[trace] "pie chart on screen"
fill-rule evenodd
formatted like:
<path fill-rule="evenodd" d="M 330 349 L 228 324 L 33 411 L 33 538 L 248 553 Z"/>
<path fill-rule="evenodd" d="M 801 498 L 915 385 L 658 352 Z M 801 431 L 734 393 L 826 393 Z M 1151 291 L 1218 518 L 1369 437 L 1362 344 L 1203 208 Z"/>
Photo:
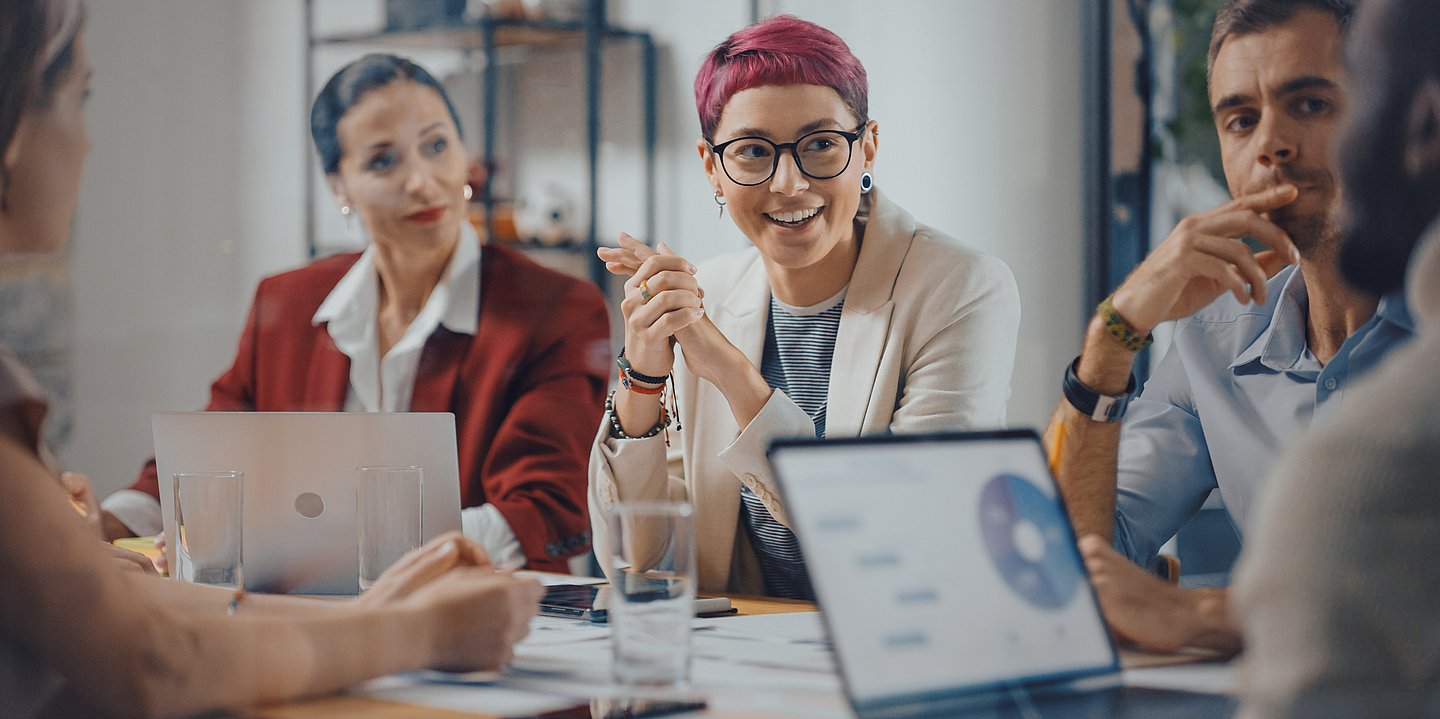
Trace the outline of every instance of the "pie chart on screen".
<path fill-rule="evenodd" d="M 1014 474 L 1002 474 L 991 479 L 982 490 L 979 507 L 982 535 L 989 558 L 1008 586 L 1025 601 L 1039 608 L 1053 610 L 1065 607 L 1075 596 L 1084 580 L 1069 543 L 1066 520 L 1056 499 L 1043 493 L 1034 483 Z"/>

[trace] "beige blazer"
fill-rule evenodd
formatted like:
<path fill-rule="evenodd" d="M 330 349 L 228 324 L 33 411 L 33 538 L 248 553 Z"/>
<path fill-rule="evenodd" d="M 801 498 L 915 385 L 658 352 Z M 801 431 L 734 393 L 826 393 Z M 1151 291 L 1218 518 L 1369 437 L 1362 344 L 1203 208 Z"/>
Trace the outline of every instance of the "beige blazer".
<path fill-rule="evenodd" d="M 999 427 L 1004 424 L 1020 318 L 1019 296 L 1013 276 L 1005 263 L 921 225 L 876 191 L 864 198 L 856 220 L 862 244 L 843 306 L 827 396 L 827 436 Z M 772 438 L 815 435 L 812 419 L 783 393 L 776 392 L 742 434 L 718 388 L 690 373 L 681 360 L 674 370 L 684 430 L 670 429 L 671 446 L 667 452 L 663 436 L 640 440 L 612 440 L 608 415 L 602 422 L 592 448 L 589 469 L 589 500 L 594 546 L 603 567 L 610 547 L 605 514 L 616 501 L 683 500 L 693 504 L 697 539 L 698 578 L 700 591 L 764 594 L 763 578 L 740 517 L 740 485 L 749 485 L 779 522 L 790 525 L 765 455 Z M 754 247 L 701 264 L 698 276 L 712 321 L 758 368 L 762 359 L 771 293 L 762 259 Z M 652 546 L 655 558 L 664 555 L 664 546 Z"/>

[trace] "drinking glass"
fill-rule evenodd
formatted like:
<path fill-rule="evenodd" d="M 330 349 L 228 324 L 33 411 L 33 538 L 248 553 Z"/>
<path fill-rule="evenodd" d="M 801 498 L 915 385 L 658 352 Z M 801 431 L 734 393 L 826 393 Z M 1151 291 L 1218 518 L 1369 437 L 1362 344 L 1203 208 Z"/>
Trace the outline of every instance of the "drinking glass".
<path fill-rule="evenodd" d="M 690 631 L 694 614 L 695 570 L 695 533 L 691 505 L 677 502 L 623 502 L 615 505 L 608 516 L 609 552 L 603 557 L 610 582 L 608 616 L 612 626 L 612 677 L 617 683 L 629 686 L 683 686 L 688 683 L 691 659 Z"/>
<path fill-rule="evenodd" d="M 423 468 L 414 466 L 363 466 L 357 468 L 357 518 L 359 565 L 359 587 L 361 591 L 368 590 L 385 570 L 408 552 L 421 546 L 423 522 L 422 509 L 423 485 Z"/>
<path fill-rule="evenodd" d="M 243 587 L 242 537 L 243 533 L 243 489 L 244 473 L 239 471 L 218 472 L 185 472 L 173 474 L 176 570 L 173 574 L 178 580 L 237 589 Z"/>

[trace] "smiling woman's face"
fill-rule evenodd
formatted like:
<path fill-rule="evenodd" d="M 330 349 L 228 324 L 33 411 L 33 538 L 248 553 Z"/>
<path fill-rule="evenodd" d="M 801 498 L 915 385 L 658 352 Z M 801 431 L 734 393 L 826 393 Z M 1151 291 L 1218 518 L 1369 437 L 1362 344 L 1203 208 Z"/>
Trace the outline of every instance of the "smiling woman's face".
<path fill-rule="evenodd" d="M 459 223 L 464 220 L 466 204 L 462 191 L 467 180 L 467 159 L 451 115 L 441 95 L 431 87 L 404 79 L 367 91 L 336 125 L 342 154 L 337 173 L 329 178 L 337 201 L 356 210 L 376 243 L 443 246 L 458 239 Z"/>
<path fill-rule="evenodd" d="M 868 128 L 860 139 L 851 145 L 851 160 L 843 172 L 832 178 L 820 180 L 801 174 L 788 150 L 783 152 L 771 179 L 753 187 L 737 184 L 726 174 L 719 159 L 702 140 L 697 146 L 713 187 L 726 199 L 726 208 L 737 226 L 771 263 L 791 270 L 813 266 L 839 248 L 847 250 L 853 240 L 853 223 L 860 200 L 860 175 L 872 167 L 876 150 L 874 135 Z M 725 106 L 712 138 L 717 145 L 739 137 L 760 136 L 776 144 L 790 143 L 815 130 L 854 131 L 861 124 L 834 89 L 818 85 L 759 86 L 736 93 Z"/>

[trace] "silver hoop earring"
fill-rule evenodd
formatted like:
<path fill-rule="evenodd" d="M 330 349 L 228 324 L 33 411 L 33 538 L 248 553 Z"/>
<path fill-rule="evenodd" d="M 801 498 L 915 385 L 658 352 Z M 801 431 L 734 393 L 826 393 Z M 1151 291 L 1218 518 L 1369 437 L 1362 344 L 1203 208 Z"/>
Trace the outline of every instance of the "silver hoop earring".
<path fill-rule="evenodd" d="M 339 209 L 341 214 L 347 217 L 351 214 L 352 210 L 349 205 L 342 205 Z"/>
<path fill-rule="evenodd" d="M 717 190 L 713 197 L 715 203 L 719 208 L 719 216 L 723 216 L 723 213 L 728 201 Z"/>
<path fill-rule="evenodd" d="M 868 194 L 873 188 L 874 183 L 872 173 L 868 172 L 863 172 L 860 178 L 860 187 L 862 194 Z"/>
<path fill-rule="evenodd" d="M 474 192 L 471 186 L 468 183 L 463 186 L 463 195 L 465 200 L 468 201 L 472 200 Z"/>

